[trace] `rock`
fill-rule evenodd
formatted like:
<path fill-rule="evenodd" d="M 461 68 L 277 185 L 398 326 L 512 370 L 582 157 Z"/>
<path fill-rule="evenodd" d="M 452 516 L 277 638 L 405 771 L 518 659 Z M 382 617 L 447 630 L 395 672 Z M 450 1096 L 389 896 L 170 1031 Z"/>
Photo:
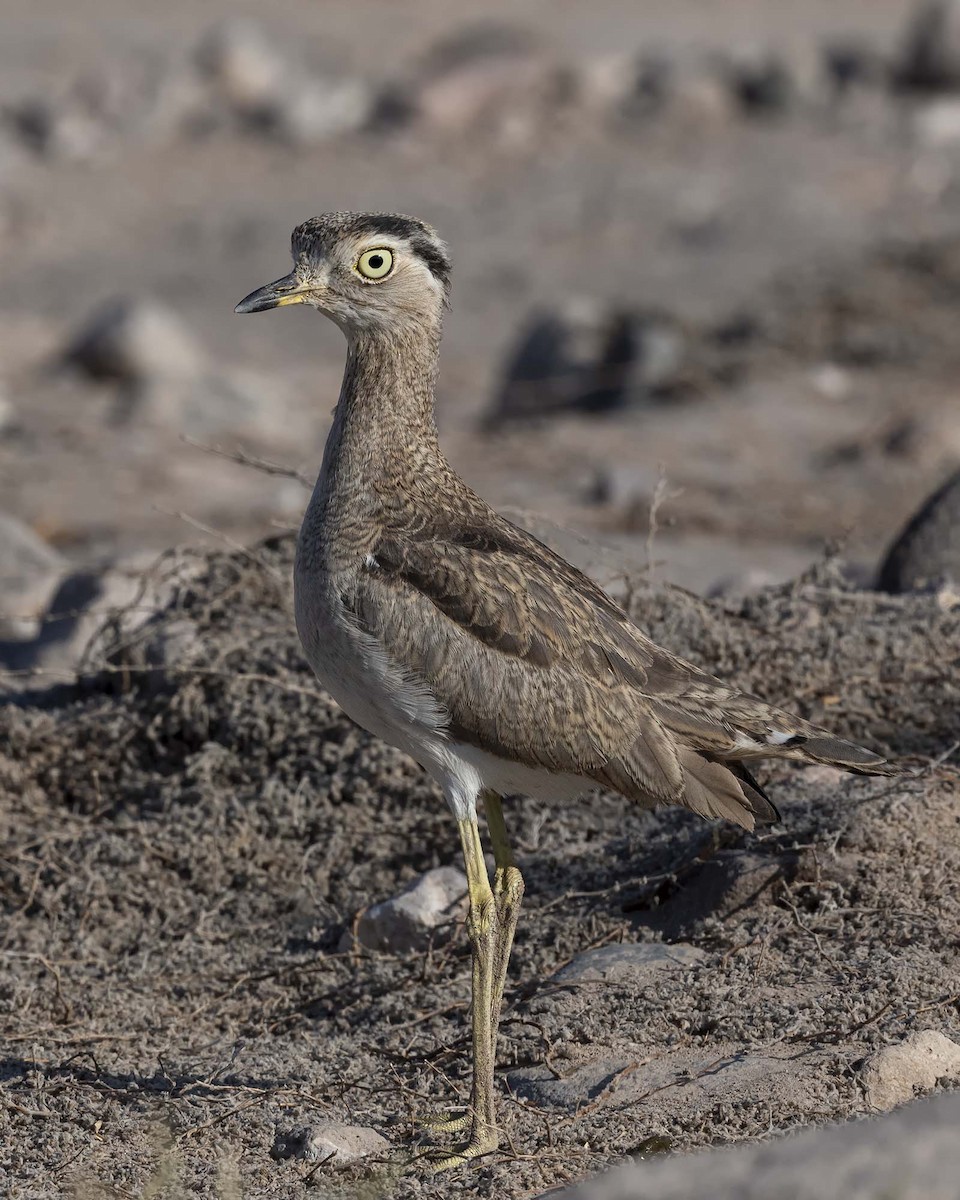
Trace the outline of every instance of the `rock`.
<path fill-rule="evenodd" d="M 808 377 L 811 385 L 816 393 L 826 399 L 838 402 L 845 400 L 850 396 L 852 389 L 852 381 L 850 372 L 837 364 L 830 362 L 824 362 L 810 369 Z"/>
<path fill-rule="evenodd" d="M 242 19 L 228 19 L 212 27 L 201 40 L 195 52 L 195 60 L 202 76 L 209 81 L 223 101 L 237 112 L 255 117 L 273 104 L 285 92 L 291 64 L 272 45 L 256 23 Z"/>
<path fill-rule="evenodd" d="M 918 7 L 911 17 L 903 37 L 902 45 L 893 69 L 893 77 L 896 85 L 903 89 L 923 91 L 950 91 L 960 87 L 960 2 L 956 0 L 930 0 Z"/>
<path fill-rule="evenodd" d="M 960 145 L 960 98 L 949 97 L 930 101 L 918 109 L 913 115 L 913 128 L 915 136 L 922 145 L 928 148 L 937 149 Z"/>
<path fill-rule="evenodd" d="M 244 371 L 221 373 L 207 371 L 194 377 L 161 376 L 145 380 L 137 387 L 127 390 L 121 399 L 120 412 L 122 420 L 144 422 L 175 430 L 196 438 L 222 432 L 273 433 L 282 422 L 283 396 L 275 378 Z"/>
<path fill-rule="evenodd" d="M 855 37 L 842 37 L 829 39 L 822 47 L 822 64 L 824 72 L 836 99 L 843 99 L 856 88 L 881 85 L 887 72 L 882 57 L 875 48 L 863 40 Z"/>
<path fill-rule="evenodd" d="M 224 122 L 296 144 L 314 144 L 368 124 L 376 102 L 372 88 L 362 80 L 327 78 L 311 74 L 277 50 L 255 23 L 232 18 L 214 27 L 201 41 L 194 56 L 207 92 L 205 105 L 194 100 L 190 123 L 199 133 Z"/>
<path fill-rule="evenodd" d="M 868 1104 L 873 1110 L 886 1111 L 908 1101 L 913 1100 L 917 1089 L 931 1090 L 942 1077 L 954 1081 L 960 1080 L 960 1044 L 938 1031 L 925 1030 L 912 1033 L 897 1045 L 885 1047 L 871 1056 L 862 1067 L 860 1076 Z"/>
<path fill-rule="evenodd" d="M 572 1062 L 563 1055 L 564 1042 L 561 1036 L 556 1045 L 560 1053 L 552 1060 L 553 1071 L 547 1065 L 516 1069 L 507 1076 L 512 1093 L 540 1107 L 576 1112 L 588 1105 L 610 1103 L 613 1109 L 621 1111 L 669 1088 L 674 1095 L 681 1089 L 688 1089 L 688 1111 L 703 1113 L 705 1120 L 716 1103 L 758 1103 L 798 1084 L 798 1069 L 788 1058 L 730 1047 L 724 1052 L 707 1055 L 694 1046 L 662 1048 L 662 1052 L 630 1058 L 617 1057 L 598 1047 L 576 1043 L 570 1051 L 578 1057 Z M 629 1003 L 629 994 L 625 991 L 623 1003 Z M 583 1061 L 593 1051 L 600 1053 Z"/>
<path fill-rule="evenodd" d="M 326 1122 L 277 1133 L 271 1153 L 275 1159 L 295 1159 L 311 1163 L 321 1163 L 334 1167 L 343 1166 L 374 1154 L 381 1154 L 390 1150 L 390 1143 L 374 1130 L 367 1127 Z"/>
<path fill-rule="evenodd" d="M 678 73 L 671 81 L 669 89 L 669 112 L 696 129 L 706 124 L 717 126 L 728 124 L 739 112 L 739 102 L 726 81 L 715 74 L 697 70 L 686 70 Z"/>
<path fill-rule="evenodd" d="M 369 949 L 399 953 L 426 949 L 450 930 L 443 929 L 462 918 L 466 909 L 467 880 L 462 871 L 452 865 L 427 871 L 397 896 L 369 908 L 362 915 L 357 925 L 356 934 L 358 942 Z"/>
<path fill-rule="evenodd" d="M 607 463 L 598 468 L 587 490 L 586 499 L 591 503 L 610 507 L 616 511 L 623 523 L 631 527 L 641 525 L 641 519 L 648 516 L 650 504 L 660 478 L 660 472 L 652 468 L 630 464 Z"/>
<path fill-rule="evenodd" d="M 64 355 L 65 362 L 96 379 L 116 381 L 128 385 L 141 385 L 159 377 L 181 379 L 197 375 L 205 365 L 203 352 L 174 312 L 154 301 L 145 299 L 122 299 L 107 304 L 92 316 L 76 336 Z"/>
<path fill-rule="evenodd" d="M 608 945 L 579 954 L 567 965 L 554 974 L 551 981 L 555 983 L 610 981 L 655 974 L 666 969 L 684 969 L 707 958 L 704 952 L 687 943 L 641 943 Z"/>
<path fill-rule="evenodd" d="M 69 161 L 84 161 L 97 157 L 104 148 L 107 132 L 103 122 L 75 99 L 69 96 L 57 100 L 44 96 L 23 101 L 11 110 L 12 127 L 26 146 L 41 156 Z"/>
<path fill-rule="evenodd" d="M 745 46 L 734 52 L 728 52 L 718 62 L 719 73 L 726 82 L 732 95 L 744 111 L 754 114 L 771 114 L 784 112 L 792 104 L 795 89 L 790 71 L 786 63 L 774 51 L 758 46 Z"/>
<path fill-rule="evenodd" d="M 583 112 L 628 120 L 643 119 L 661 110 L 671 96 L 675 84 L 673 63 L 659 54 L 620 52 L 578 62 L 571 71 L 571 92 L 578 109 Z"/>
<path fill-rule="evenodd" d="M 159 584 L 152 569 L 157 556 L 149 552 L 101 571 L 78 571 L 63 577 L 44 614 L 36 638 L 16 645 L 7 644 L 5 656 L 8 666 L 18 669 L 36 670 L 57 677 L 58 682 L 70 681 L 85 671 L 96 671 L 109 661 L 159 668 L 196 659 L 203 649 L 196 637 L 189 647 L 185 628 L 177 628 L 175 616 L 167 613 L 162 627 L 151 625 L 157 614 L 170 604 L 178 588 L 189 581 L 198 564 L 179 566 L 178 571 L 166 573 Z M 150 652 L 138 658 L 134 652 L 140 638 L 150 642 Z"/>
<path fill-rule="evenodd" d="M 879 570 L 877 582 L 878 590 L 898 594 L 917 590 L 949 579 L 960 584 L 960 470 L 949 477 L 921 506 L 889 548 Z"/>
<path fill-rule="evenodd" d="M 738 599 L 783 582 L 782 578 L 777 572 L 753 565 L 742 570 L 723 575 L 711 584 L 706 593 L 707 599 L 716 599 L 731 600 Z"/>
<path fill-rule="evenodd" d="M 4 653 L 3 642 L 28 642 L 39 635 L 42 615 L 59 581 L 67 569 L 66 560 L 26 525 L 13 517 L 0 514 L 0 661 L 5 661 L 10 656 Z"/>
<path fill-rule="evenodd" d="M 16 416 L 14 406 L 1 389 L 0 391 L 0 437 L 7 433 L 15 427 L 16 423 Z"/>
<path fill-rule="evenodd" d="M 566 1071 L 560 1079 L 547 1067 L 522 1068 L 509 1072 L 507 1081 L 511 1094 L 540 1108 L 575 1112 L 594 1101 L 606 1091 L 631 1064 L 625 1059 L 606 1056 Z"/>
<path fill-rule="evenodd" d="M 586 297 L 574 298 L 555 310 L 535 314 L 519 338 L 504 370 L 504 381 L 486 424 L 492 428 L 508 420 L 529 418 L 566 410 L 596 413 L 619 409 L 639 397 L 663 394 L 678 384 L 685 348 L 683 335 L 677 324 L 662 314 L 629 312 Z"/>
<path fill-rule="evenodd" d="M 375 94 L 364 81 L 357 79 L 327 79 L 313 78 L 292 89 L 274 105 L 271 120 L 272 127 L 279 136 L 294 144 L 310 145 L 362 128 L 372 121 L 376 102 Z"/>
<path fill-rule="evenodd" d="M 493 22 L 470 27 L 441 42 L 428 52 L 417 79 L 409 89 L 409 108 L 416 117 L 439 132 L 460 133 L 469 129 L 494 135 L 510 141 L 523 140 L 535 131 L 545 116 L 554 114 L 563 97 L 565 77 L 550 60 L 538 53 L 534 39 L 523 30 Z"/>
<path fill-rule="evenodd" d="M 880 1121 L 857 1121 L 768 1138 L 736 1146 L 678 1154 L 629 1165 L 560 1192 L 554 1189 L 538 1200 L 555 1200 L 682 1200 L 815 1200 L 842 1196 L 844 1200 L 956 1200 L 960 1161 L 960 1140 L 956 1133 L 960 1118 L 960 1095 L 947 1095 L 928 1102 L 912 1105 Z"/>

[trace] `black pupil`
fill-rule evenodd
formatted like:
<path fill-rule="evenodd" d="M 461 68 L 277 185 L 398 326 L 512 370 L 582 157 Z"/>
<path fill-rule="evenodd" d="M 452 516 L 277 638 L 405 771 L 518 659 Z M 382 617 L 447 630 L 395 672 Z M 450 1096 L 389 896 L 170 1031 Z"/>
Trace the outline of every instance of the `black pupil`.
<path fill-rule="evenodd" d="M 375 270 L 380 269 L 384 263 L 383 255 L 376 254 L 375 255 L 371 255 L 368 261 L 368 265 Z"/>

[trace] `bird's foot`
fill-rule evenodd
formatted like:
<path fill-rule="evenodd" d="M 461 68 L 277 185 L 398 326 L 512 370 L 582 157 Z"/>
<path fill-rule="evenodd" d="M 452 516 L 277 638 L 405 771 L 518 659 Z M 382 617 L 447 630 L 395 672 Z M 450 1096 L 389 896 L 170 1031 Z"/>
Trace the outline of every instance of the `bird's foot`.
<path fill-rule="evenodd" d="M 429 1172 L 435 1174 L 457 1168 L 497 1150 L 499 1146 L 499 1137 L 493 1125 L 478 1122 L 473 1125 L 469 1139 L 464 1147 L 454 1152 L 444 1154 L 433 1152 L 426 1155 Z"/>
<path fill-rule="evenodd" d="M 442 1135 L 462 1132 L 470 1128 L 473 1121 L 472 1113 L 468 1110 L 455 1117 L 423 1120 L 416 1123 L 419 1128 L 432 1135 Z"/>

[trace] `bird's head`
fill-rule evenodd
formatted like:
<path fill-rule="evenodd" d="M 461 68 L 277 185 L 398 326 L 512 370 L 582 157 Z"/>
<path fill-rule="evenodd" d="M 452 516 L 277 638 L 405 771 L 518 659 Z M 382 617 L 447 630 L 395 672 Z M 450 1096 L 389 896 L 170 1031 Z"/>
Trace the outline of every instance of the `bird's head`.
<path fill-rule="evenodd" d="M 296 228 L 292 236 L 293 269 L 288 275 L 248 295 L 235 307 L 237 313 L 252 313 L 292 304 L 312 305 L 335 322 L 349 337 L 368 332 L 394 332 L 410 326 L 438 325 L 449 287 L 450 260 L 446 246 L 430 226 L 415 218 L 392 214 L 331 213 L 310 219 Z"/>

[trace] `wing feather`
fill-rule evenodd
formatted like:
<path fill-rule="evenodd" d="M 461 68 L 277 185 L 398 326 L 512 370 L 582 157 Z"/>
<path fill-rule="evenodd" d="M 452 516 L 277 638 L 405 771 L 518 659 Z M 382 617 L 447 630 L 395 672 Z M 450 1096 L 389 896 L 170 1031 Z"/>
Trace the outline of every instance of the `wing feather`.
<path fill-rule="evenodd" d="M 836 761 L 860 770 L 879 770 L 882 760 L 754 697 L 742 693 L 653 644 L 603 591 L 548 547 L 487 509 L 472 520 L 437 517 L 433 524 L 385 531 L 360 574 L 353 609 L 395 662 L 422 678 L 448 717 L 449 736 L 535 768 L 583 777 L 648 804 L 680 803 L 705 816 L 724 817 L 751 828 L 755 819 L 776 820 L 776 810 L 738 760 L 778 755 L 803 758 L 805 742 L 816 761 Z"/>

